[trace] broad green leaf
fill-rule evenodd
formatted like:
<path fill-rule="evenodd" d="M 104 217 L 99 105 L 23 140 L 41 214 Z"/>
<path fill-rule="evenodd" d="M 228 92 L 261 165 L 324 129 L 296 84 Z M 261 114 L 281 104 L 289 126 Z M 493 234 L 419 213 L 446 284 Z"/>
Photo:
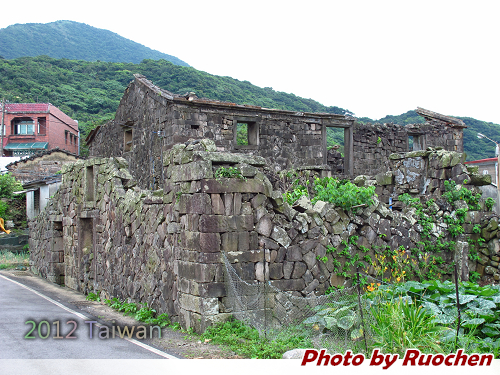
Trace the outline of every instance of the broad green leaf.
<path fill-rule="evenodd" d="M 477 302 L 479 308 L 484 309 L 492 309 L 496 308 L 496 303 L 492 302 L 492 301 L 481 298 L 478 298 L 474 301 Z"/>
<path fill-rule="evenodd" d="M 408 282 L 404 284 L 409 288 L 409 290 L 415 293 L 425 289 L 427 288 L 420 283 L 415 281 L 408 281 Z"/>
<path fill-rule="evenodd" d="M 332 317 L 325 317 L 325 319 L 326 325 L 325 325 L 327 329 L 332 330 L 332 329 L 337 327 L 338 323 L 337 324 L 337 319 Z"/>
<path fill-rule="evenodd" d="M 453 323 L 456 319 L 456 318 L 450 315 L 442 314 L 440 314 L 435 316 L 435 322 L 442 324 L 449 324 Z"/>
<path fill-rule="evenodd" d="M 492 301 L 496 303 L 500 303 L 500 295 L 495 295 L 492 297 Z"/>
<path fill-rule="evenodd" d="M 441 314 L 441 309 L 435 304 L 431 302 L 426 302 L 422 303 L 423 308 L 431 314 L 436 316 L 440 314 Z"/>
<path fill-rule="evenodd" d="M 315 315 L 313 316 L 308 318 L 303 321 L 304 324 L 311 324 L 318 323 L 320 321 L 320 317 L 319 317 Z"/>
<path fill-rule="evenodd" d="M 459 303 L 461 304 L 465 304 L 473 300 L 478 297 L 475 295 L 469 295 L 459 294 Z M 456 294 L 449 294 L 446 296 L 456 301 Z"/>
<path fill-rule="evenodd" d="M 363 335 L 363 331 L 360 327 L 359 329 L 355 329 L 351 331 L 351 340 L 355 341 L 356 340 L 360 339 Z"/>
<path fill-rule="evenodd" d="M 319 311 L 318 311 L 317 315 L 324 316 L 324 315 L 333 314 L 335 313 L 336 309 L 332 308 L 325 308 Z"/>
<path fill-rule="evenodd" d="M 471 328 L 475 326 L 477 326 L 484 323 L 485 321 L 485 319 L 481 318 L 474 318 L 472 319 L 468 319 L 464 321 L 463 321 L 461 325 L 467 327 Z"/>
<path fill-rule="evenodd" d="M 337 323 L 338 327 L 342 328 L 342 329 L 346 330 L 350 329 L 353 325 L 355 321 L 355 317 L 351 315 L 349 316 L 345 316 L 339 319 Z"/>
<path fill-rule="evenodd" d="M 482 332 L 488 336 L 493 337 L 499 336 L 500 335 L 500 331 L 498 330 L 494 330 L 488 327 L 483 327 L 481 331 Z"/>

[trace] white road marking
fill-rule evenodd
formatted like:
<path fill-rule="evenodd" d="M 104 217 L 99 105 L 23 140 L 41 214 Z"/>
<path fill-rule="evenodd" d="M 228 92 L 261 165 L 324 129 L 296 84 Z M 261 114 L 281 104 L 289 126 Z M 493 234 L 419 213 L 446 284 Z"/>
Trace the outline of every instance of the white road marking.
<path fill-rule="evenodd" d="M 75 315 L 81 319 L 86 320 L 92 319 L 78 312 L 71 309 L 52 299 L 29 287 L 2 275 L 0 276 L 4 279 L 16 284 L 34 293 L 52 303 L 70 313 Z M 179 358 L 168 354 L 150 346 L 139 341 L 128 337 L 122 337 L 126 340 L 151 352 L 168 359 L 179 359 Z M 101 327 L 104 326 L 99 323 L 95 323 L 96 326 Z"/>

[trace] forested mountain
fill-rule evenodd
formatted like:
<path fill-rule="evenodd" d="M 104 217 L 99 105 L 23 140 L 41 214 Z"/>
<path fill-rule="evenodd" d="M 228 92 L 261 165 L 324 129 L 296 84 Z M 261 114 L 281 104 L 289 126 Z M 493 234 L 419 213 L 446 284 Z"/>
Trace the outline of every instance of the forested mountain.
<path fill-rule="evenodd" d="M 44 24 L 39 23 L 19 24 L 12 25 L 0 30 L 0 56 L 9 59 L 27 56 L 34 56 L 45 55 L 55 58 L 64 58 L 91 61 L 124 62 L 140 63 L 144 59 L 164 59 L 178 65 L 185 66 L 190 66 L 176 57 L 151 49 L 110 31 L 93 27 L 86 24 L 72 21 L 58 21 Z"/>
<path fill-rule="evenodd" d="M 271 88 L 260 88 L 247 81 L 241 81 L 228 77 L 215 76 L 192 68 L 176 65 L 164 60 L 145 60 L 138 64 L 129 63 L 97 62 L 51 58 L 46 56 L 14 58 L 13 60 L 0 59 L 0 97 L 12 102 L 50 102 L 78 121 L 83 139 L 91 128 L 113 117 L 125 89 L 135 73 L 143 74 L 157 85 L 176 94 L 182 94 L 193 91 L 200 97 L 265 107 L 305 112 L 322 112 L 353 115 L 350 111 L 335 106 L 327 107 L 311 99 L 305 99 L 294 95 L 276 91 Z M 468 160 L 472 160 L 494 157 L 494 143 L 476 138 L 478 131 L 497 141 L 500 141 L 500 125 L 481 121 L 475 119 L 458 117 L 465 122 L 468 128 L 464 130 L 464 145 Z M 410 111 L 398 116 L 388 116 L 376 121 L 366 118 L 357 119 L 364 122 L 391 122 L 403 125 L 424 122 L 415 111 Z M 328 144 L 343 143 L 343 131 L 337 132 L 329 127 Z"/>

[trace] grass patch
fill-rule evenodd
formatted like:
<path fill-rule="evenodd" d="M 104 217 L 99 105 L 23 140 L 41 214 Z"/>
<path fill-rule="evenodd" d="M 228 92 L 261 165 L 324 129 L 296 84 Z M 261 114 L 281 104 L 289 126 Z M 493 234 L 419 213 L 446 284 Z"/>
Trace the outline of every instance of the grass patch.
<path fill-rule="evenodd" d="M 0 270 L 5 269 L 14 269 L 18 267 L 28 267 L 29 263 L 29 252 L 13 253 L 9 251 L 0 251 Z"/>
<path fill-rule="evenodd" d="M 446 328 L 436 323 L 432 315 L 428 315 L 422 306 L 418 306 L 414 303 L 408 300 L 400 299 L 383 303 L 373 307 L 371 310 L 375 318 L 375 323 L 372 327 L 374 334 L 374 347 L 379 349 L 385 353 L 398 353 L 401 359 L 404 355 L 406 350 L 413 348 L 419 349 L 423 353 L 444 353 L 443 349 L 438 343 Z"/>
<path fill-rule="evenodd" d="M 127 315 L 132 316 L 134 319 L 149 325 L 164 327 L 170 324 L 170 320 L 167 314 L 157 314 L 155 309 L 148 308 L 146 303 L 138 304 L 131 302 L 120 301 L 118 298 L 113 298 L 102 301 L 112 308 Z M 92 292 L 87 295 L 86 299 L 92 301 L 101 301 L 100 292 L 94 293 Z"/>
<path fill-rule="evenodd" d="M 226 346 L 239 355 L 250 358 L 269 359 L 280 359 L 286 351 L 299 348 L 309 348 L 313 347 L 312 342 L 300 335 L 291 336 L 281 339 L 279 338 L 272 341 L 260 337 L 258 331 L 254 328 L 248 326 L 240 321 L 232 319 L 232 320 L 209 327 L 201 336 L 202 339 L 209 340 L 213 343 Z"/>

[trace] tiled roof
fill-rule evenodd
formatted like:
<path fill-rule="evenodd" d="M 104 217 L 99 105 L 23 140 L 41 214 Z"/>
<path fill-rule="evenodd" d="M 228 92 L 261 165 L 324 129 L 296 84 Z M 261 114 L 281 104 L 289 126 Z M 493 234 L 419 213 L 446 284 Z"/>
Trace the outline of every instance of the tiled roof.
<path fill-rule="evenodd" d="M 7 113 L 8 112 L 48 112 L 49 110 L 50 104 L 48 103 L 9 103 L 5 105 Z"/>
<path fill-rule="evenodd" d="M 465 164 L 485 163 L 497 162 L 499 160 L 496 157 L 494 158 L 489 158 L 465 162 Z"/>

